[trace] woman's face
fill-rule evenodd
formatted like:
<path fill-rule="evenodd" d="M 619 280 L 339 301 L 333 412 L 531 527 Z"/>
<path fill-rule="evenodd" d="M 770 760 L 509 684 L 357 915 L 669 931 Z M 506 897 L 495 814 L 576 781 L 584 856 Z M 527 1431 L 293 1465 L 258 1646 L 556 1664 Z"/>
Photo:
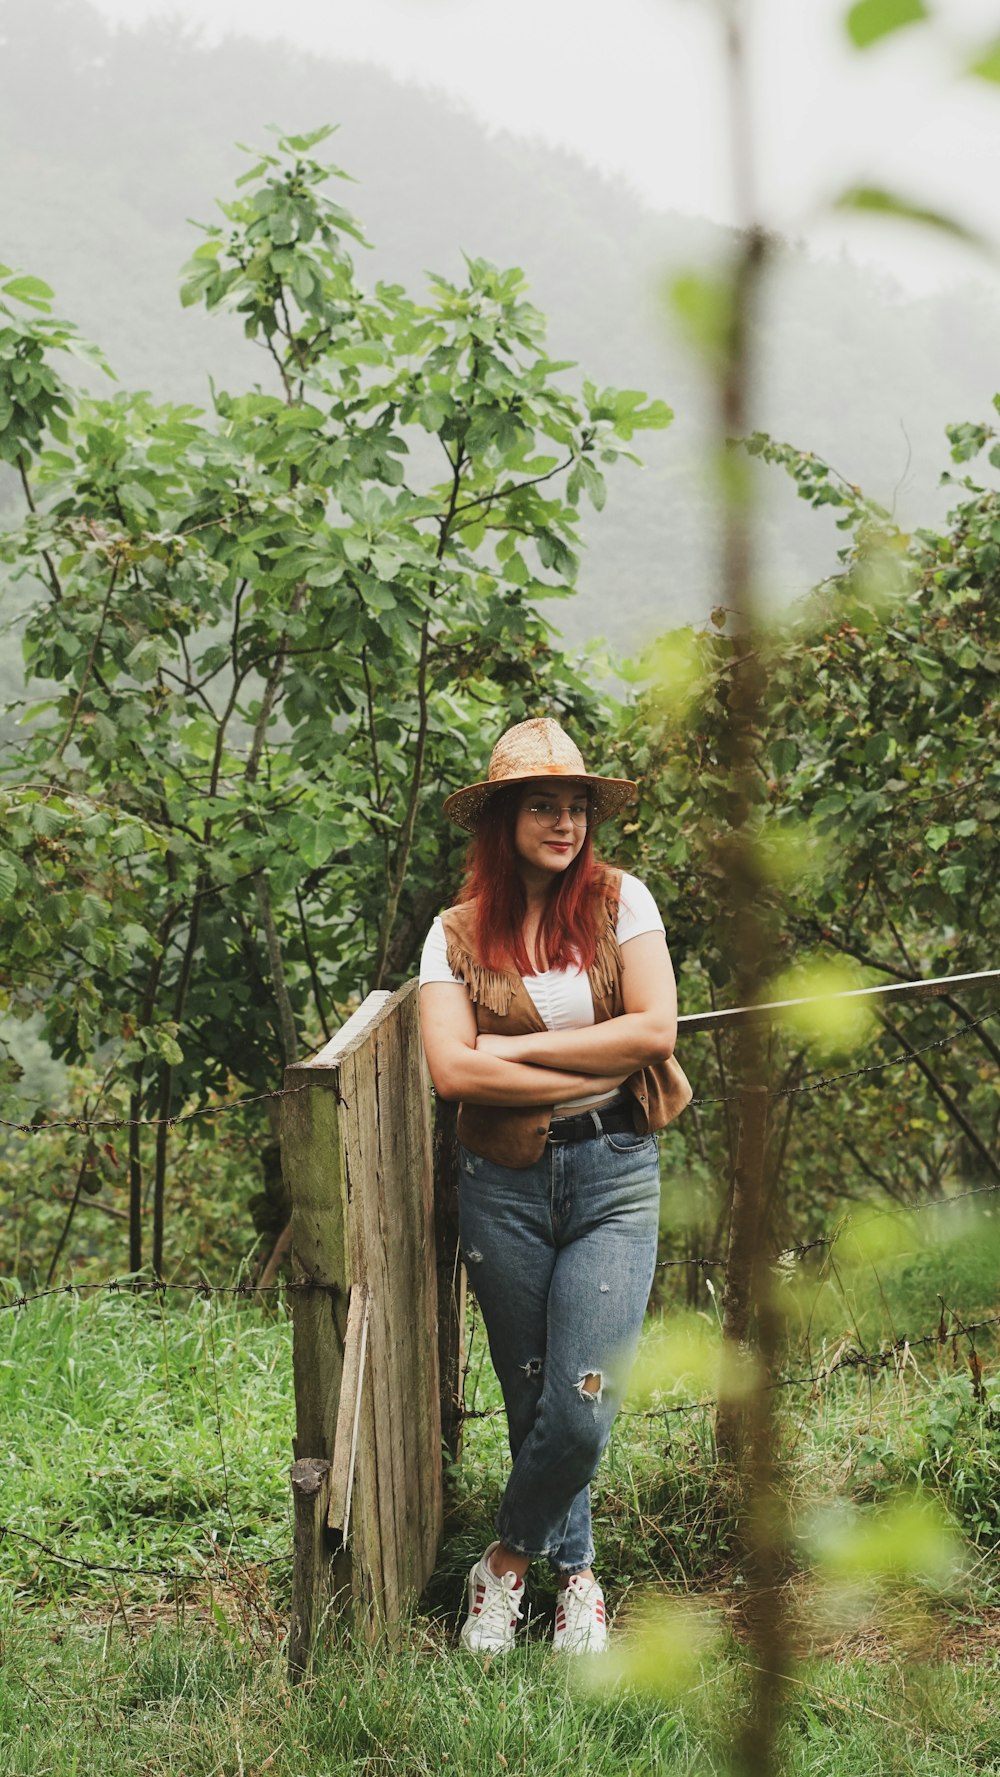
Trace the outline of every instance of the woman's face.
<path fill-rule="evenodd" d="M 587 784 L 579 780 L 549 777 L 535 780 L 524 786 L 520 793 L 514 835 L 515 850 L 524 868 L 541 874 L 539 880 L 563 873 L 578 855 L 584 843 L 587 827 L 583 816 L 589 812 L 589 796 Z"/>

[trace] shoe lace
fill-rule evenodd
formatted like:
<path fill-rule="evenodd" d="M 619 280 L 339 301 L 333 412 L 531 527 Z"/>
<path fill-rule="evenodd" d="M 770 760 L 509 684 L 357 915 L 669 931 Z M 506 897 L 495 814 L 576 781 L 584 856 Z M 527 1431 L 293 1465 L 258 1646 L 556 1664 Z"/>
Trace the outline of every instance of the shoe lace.
<path fill-rule="evenodd" d="M 565 1611 L 567 1631 L 572 1632 L 577 1631 L 589 1625 L 594 1616 L 598 1598 L 602 1595 L 597 1580 L 583 1580 L 574 1575 L 570 1582 L 562 1591 L 562 1601 Z"/>
<path fill-rule="evenodd" d="M 516 1619 L 521 1618 L 521 1599 L 517 1594 L 522 1592 L 521 1584 L 511 1571 L 499 1577 L 488 1568 L 485 1592 L 479 1612 L 479 1622 L 490 1629 L 506 1629 L 512 1616 Z"/>

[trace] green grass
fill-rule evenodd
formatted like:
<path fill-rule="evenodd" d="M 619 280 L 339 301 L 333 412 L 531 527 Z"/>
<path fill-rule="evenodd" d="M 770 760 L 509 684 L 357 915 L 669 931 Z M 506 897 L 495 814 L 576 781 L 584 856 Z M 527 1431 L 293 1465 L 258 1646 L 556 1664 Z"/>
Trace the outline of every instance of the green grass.
<path fill-rule="evenodd" d="M 436 1575 L 400 1646 L 369 1651 L 342 1639 L 325 1648 L 307 1684 L 288 1690 L 282 1647 L 290 1578 L 291 1336 L 285 1309 L 231 1300 L 96 1294 L 0 1312 L 0 1520 L 79 1561 L 147 1570 L 145 1576 L 105 1574 L 58 1563 L 13 1535 L 0 1543 L 0 1772 L 3 1777 L 245 1777 L 444 1772 L 576 1773 L 726 1773 L 734 1723 L 748 1687 L 747 1652 L 732 1635 L 742 1591 L 732 1501 L 715 1485 L 710 1415 L 619 1419 L 594 1497 L 599 1564 L 624 1637 L 642 1595 L 710 1597 L 723 1610 L 724 1635 L 684 1695 L 582 1694 L 546 1647 L 553 1588 L 541 1574 L 530 1581 L 534 1621 L 514 1656 L 484 1667 L 454 1650 L 465 1572 L 487 1536 L 508 1460 L 502 1416 L 470 1420 L 463 1463 L 450 1479 L 448 1525 Z M 922 1351 L 897 1374 L 844 1371 L 819 1389 L 781 1393 L 786 1470 L 794 1521 L 805 1526 L 822 1506 L 845 1499 L 864 1512 L 914 1485 L 935 1494 L 964 1536 L 971 1560 L 958 1592 L 922 1605 L 933 1626 L 978 1619 L 978 1658 L 920 1664 L 921 1614 L 889 1590 L 844 1637 L 838 1656 L 805 1659 L 796 1669 L 784 1734 L 784 1768 L 795 1777 L 1000 1773 L 996 1643 L 1000 1417 L 973 1400 L 964 1341 Z M 915 1332 L 944 1276 L 953 1308 L 980 1313 L 997 1304 L 991 1226 L 937 1247 L 923 1235 L 819 1274 L 792 1298 L 794 1339 L 808 1326 L 811 1358 L 829 1357 L 860 1317 L 869 1343 L 901 1324 Z M 478 1409 L 496 1408 L 498 1392 L 477 1333 L 472 1362 Z M 799 1599 L 820 1648 L 818 1582 L 804 1576 Z M 697 1377 L 665 1382 L 664 1401 L 703 1392 Z M 987 1388 L 995 1402 L 995 1345 L 981 1341 Z M 175 1582 L 147 1571 L 163 1567 L 183 1576 Z M 713 1312 L 692 1321 L 711 1331 Z"/>
<path fill-rule="evenodd" d="M 336 1777 L 351 1774 L 508 1773 L 510 1777 L 618 1777 L 660 1773 L 726 1773 L 733 1719 L 746 1694 L 747 1670 L 733 1647 L 704 1665 L 690 1691 L 678 1703 L 621 1689 L 607 1698 L 579 1692 L 570 1672 L 537 1643 L 487 1667 L 418 1633 L 400 1650 L 333 1646 L 307 1685 L 288 1691 L 279 1650 L 221 1634 L 160 1628 L 131 1640 L 120 1622 L 91 1631 L 35 1617 L 2 1626 L 5 1656 L 0 1667 L 0 1767 L 9 1777 L 264 1777 Z M 848 1777 L 881 1772 L 917 1777 L 961 1777 L 1000 1770 L 1000 1719 L 994 1705 L 1000 1667 L 995 1657 L 972 1666 L 929 1668 L 899 1661 L 809 1661 L 797 1674 L 782 1738 L 788 1777 Z"/>
<path fill-rule="evenodd" d="M 0 1519 L 82 1561 L 198 1573 L 207 1562 L 286 1562 L 290 1543 L 288 1470 L 292 1401 L 290 1328 L 286 1316 L 224 1298 L 161 1303 L 147 1296 L 101 1295 L 57 1298 L 0 1314 Z M 59 1597 L 108 1584 L 41 1558 L 30 1543 L 8 1538 L 5 1549 L 7 1579 L 22 1597 Z"/>

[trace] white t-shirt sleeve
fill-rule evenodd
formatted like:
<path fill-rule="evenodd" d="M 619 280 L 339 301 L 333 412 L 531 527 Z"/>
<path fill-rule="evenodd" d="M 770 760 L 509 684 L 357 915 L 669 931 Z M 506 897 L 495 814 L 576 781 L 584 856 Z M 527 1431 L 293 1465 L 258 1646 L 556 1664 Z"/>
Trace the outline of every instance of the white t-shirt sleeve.
<path fill-rule="evenodd" d="M 447 983 L 462 984 L 450 969 L 447 959 L 447 942 L 441 920 L 438 916 L 433 923 L 423 946 L 419 974 L 419 986 L 431 983 Z"/>
<path fill-rule="evenodd" d="M 644 883 L 627 873 L 622 873 L 619 910 L 616 929 L 618 941 L 620 945 L 637 936 L 656 931 L 665 932 L 664 924 L 652 895 Z"/>

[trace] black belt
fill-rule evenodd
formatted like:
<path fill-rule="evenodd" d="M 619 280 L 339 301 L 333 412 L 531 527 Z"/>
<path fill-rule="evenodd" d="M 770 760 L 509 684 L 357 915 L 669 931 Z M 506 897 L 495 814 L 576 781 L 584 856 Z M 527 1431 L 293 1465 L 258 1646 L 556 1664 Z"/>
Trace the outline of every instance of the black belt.
<path fill-rule="evenodd" d="M 616 1106 L 603 1112 L 596 1108 L 592 1111 L 553 1119 L 548 1134 L 548 1141 L 557 1144 L 578 1142 L 604 1134 L 635 1133 L 635 1126 L 630 1111 L 625 1107 Z"/>

